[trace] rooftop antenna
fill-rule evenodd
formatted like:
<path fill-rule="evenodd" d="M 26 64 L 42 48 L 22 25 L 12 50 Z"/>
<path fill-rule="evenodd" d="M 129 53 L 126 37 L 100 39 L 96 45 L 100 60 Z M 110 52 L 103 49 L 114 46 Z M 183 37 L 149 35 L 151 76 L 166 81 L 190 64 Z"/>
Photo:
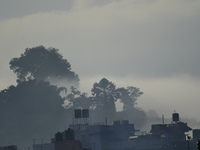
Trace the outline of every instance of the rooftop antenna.
<path fill-rule="evenodd" d="M 162 123 L 164 126 L 164 115 L 162 115 Z"/>

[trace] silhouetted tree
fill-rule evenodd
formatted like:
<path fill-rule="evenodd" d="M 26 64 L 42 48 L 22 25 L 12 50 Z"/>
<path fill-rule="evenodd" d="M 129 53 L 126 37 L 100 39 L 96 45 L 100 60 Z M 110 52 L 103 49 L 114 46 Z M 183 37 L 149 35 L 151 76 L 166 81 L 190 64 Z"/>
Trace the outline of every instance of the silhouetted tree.
<path fill-rule="evenodd" d="M 124 112 L 126 110 L 133 109 L 137 103 L 136 101 L 138 100 L 138 97 L 144 93 L 139 90 L 141 89 L 132 86 L 128 86 L 126 89 L 122 87 L 123 88 L 119 88 L 115 90 L 116 94 L 120 100 L 123 104 L 123 108 Z"/>
<path fill-rule="evenodd" d="M 18 86 L 11 86 L 7 89 L 0 91 L 0 114 L 1 120 L 0 129 L 0 134 L 3 138 L 1 139 L 0 143 L 3 144 L 10 142 L 19 144 L 22 143 L 24 144 L 31 141 L 32 138 L 49 138 L 55 133 L 62 127 L 64 126 L 65 118 L 65 113 L 64 115 L 65 109 L 61 106 L 63 103 L 63 98 L 59 95 L 63 88 L 58 88 L 55 86 L 49 84 L 48 82 L 32 80 L 28 80 L 30 81 L 18 82 Z"/>
<path fill-rule="evenodd" d="M 0 135 L 4 137 L 4 142 L 2 139 L 0 142 L 2 145 L 11 141 L 16 141 L 24 143 L 28 140 L 30 141 L 33 138 L 41 138 L 41 136 L 51 138 L 50 134 L 54 135 L 53 134 L 59 130 L 61 126 L 63 127 L 67 119 L 65 114 L 66 110 L 62 106 L 64 102 L 64 98 L 60 97 L 60 92 L 64 90 L 66 94 L 66 88 L 58 87 L 49 83 L 62 80 L 62 82 L 67 81 L 67 83 L 73 83 L 65 86 L 75 85 L 79 85 L 79 80 L 78 75 L 71 71 L 71 67 L 70 63 L 59 54 L 57 49 L 53 48 L 49 48 L 47 49 L 43 46 L 37 46 L 39 47 L 27 48 L 25 51 L 19 58 L 13 58 L 10 62 L 10 69 L 12 69 L 17 76 L 17 86 L 12 85 L 8 88 L 1 91 L 0 94 L 0 117 L 1 121 L 0 128 Z M 9 140 L 10 136 L 13 139 Z"/>
<path fill-rule="evenodd" d="M 144 112 L 141 110 L 135 107 L 137 99 L 142 93 L 139 89 L 134 87 L 120 88 L 116 89 L 116 85 L 105 78 L 102 78 L 99 83 L 95 82 L 91 91 L 93 96 L 88 97 L 86 93 L 82 93 L 73 86 L 68 91 L 69 95 L 62 97 L 60 93 L 64 90 L 66 94 L 66 88 L 59 88 L 52 83 L 53 80 L 66 80 L 77 85 L 78 85 L 79 81 L 78 75 L 71 71 L 71 66 L 67 60 L 62 57 L 55 48 L 46 48 L 42 46 L 37 46 L 39 47 L 27 48 L 25 51 L 19 58 L 13 58 L 10 62 L 10 69 L 12 69 L 17 76 L 17 86 L 12 85 L 8 88 L 0 91 L 0 117 L 1 121 L 0 128 L 0 134 L 5 139 L 0 141 L 0 144 L 4 145 L 10 141 L 15 141 L 25 143 L 28 139 L 29 141 L 33 138 L 40 138 L 51 137 L 50 134 L 54 134 L 62 128 L 66 122 L 67 118 L 72 117 L 73 110 L 80 107 L 83 108 L 90 108 L 92 112 L 93 122 L 100 121 L 106 117 L 112 121 L 116 119 L 124 119 L 126 116 L 131 117 L 138 117 L 134 121 L 142 122 L 138 119 L 145 118 Z M 122 112 L 116 112 L 116 108 L 115 103 L 119 98 L 124 105 Z M 67 110 L 62 107 L 63 103 L 67 98 L 68 104 L 66 105 Z M 66 114 L 67 112 L 71 114 Z"/>
<path fill-rule="evenodd" d="M 92 102 L 91 98 L 87 96 L 87 93 L 82 93 L 78 90 L 72 86 L 71 89 L 70 95 L 69 93 L 66 98 L 68 104 L 64 106 L 67 108 L 74 108 L 72 109 L 82 108 L 86 109 L 87 107 L 87 109 L 91 108 L 92 104 Z"/>
<path fill-rule="evenodd" d="M 116 92 L 115 90 L 118 99 L 123 103 L 123 110 L 121 112 L 117 112 L 118 119 L 119 118 L 127 119 L 135 124 L 137 128 L 141 128 L 146 122 L 146 115 L 144 111 L 141 108 L 137 107 L 137 103 L 138 97 L 139 97 L 144 93 L 139 90 L 141 89 L 131 86 L 126 87 L 128 88 L 124 88 L 124 87 L 116 89 Z"/>
<path fill-rule="evenodd" d="M 135 124 L 140 127 L 144 124 L 146 120 L 146 116 L 144 111 L 138 107 L 136 107 L 137 101 L 139 96 L 143 94 L 144 93 L 139 90 L 141 89 L 132 86 L 128 86 L 127 88 L 122 87 L 120 88 L 116 88 L 115 84 L 109 81 L 105 78 L 102 78 L 99 83 L 94 83 L 92 90 L 93 108 L 95 109 L 91 112 L 93 112 L 93 116 L 92 116 L 95 121 L 101 121 L 101 122 L 105 120 L 106 116 L 108 120 L 108 123 L 112 123 L 110 122 L 117 119 L 127 119 Z M 116 112 L 116 101 L 119 100 L 123 103 L 123 110 L 119 112 Z"/>
<path fill-rule="evenodd" d="M 100 115 L 100 114 L 104 117 L 109 117 L 109 118 L 113 117 L 116 113 L 115 100 L 116 102 L 115 93 L 115 87 L 116 87 L 113 83 L 109 81 L 105 78 L 102 78 L 98 84 L 97 82 L 93 84 L 92 92 L 93 98 L 93 106 L 95 111 Z"/>
<path fill-rule="evenodd" d="M 47 48 L 47 49 L 43 46 L 39 46 L 31 48 L 27 48 L 23 54 L 18 58 L 13 58 L 10 62 L 10 69 L 12 69 L 17 76 L 19 81 L 27 81 L 30 79 L 42 80 L 49 81 L 54 79 L 58 80 L 62 80 L 65 79 L 69 81 L 67 82 L 75 82 L 77 85 L 79 82 L 78 74 L 77 76 L 72 70 L 71 72 L 71 66 L 69 62 L 65 59 L 64 60 L 62 55 L 58 53 L 58 49 L 52 48 Z"/>

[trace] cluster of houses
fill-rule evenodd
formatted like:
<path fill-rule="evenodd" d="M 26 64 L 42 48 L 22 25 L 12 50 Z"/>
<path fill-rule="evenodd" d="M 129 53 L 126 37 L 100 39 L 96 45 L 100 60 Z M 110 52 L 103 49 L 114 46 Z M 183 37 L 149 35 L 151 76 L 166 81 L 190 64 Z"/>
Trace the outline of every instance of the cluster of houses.
<path fill-rule="evenodd" d="M 109 125 L 105 122 L 104 124 L 90 124 L 88 120 L 89 120 L 89 110 L 79 110 L 75 110 L 74 123 L 70 125 L 68 129 L 62 132 L 56 132 L 50 143 L 33 144 L 33 150 L 162 150 L 197 150 L 197 142 L 200 137 L 200 130 L 198 129 L 193 130 L 187 126 L 187 123 L 181 122 L 179 119 L 179 113 L 172 113 L 172 122 L 169 124 L 156 124 L 152 125 L 150 133 L 146 134 L 140 134 L 139 130 L 135 129 L 134 125 L 127 120 L 121 120 L 113 121 L 113 125 Z M 185 132 L 193 131 L 193 137 L 189 137 Z M 15 149 L 5 149 L 1 148 L 0 150 L 17 150 Z"/>

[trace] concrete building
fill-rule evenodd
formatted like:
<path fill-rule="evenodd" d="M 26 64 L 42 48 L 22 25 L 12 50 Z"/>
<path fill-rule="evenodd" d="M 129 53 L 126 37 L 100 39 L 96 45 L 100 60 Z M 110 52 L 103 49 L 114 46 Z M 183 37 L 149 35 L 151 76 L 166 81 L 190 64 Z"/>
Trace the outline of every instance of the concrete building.
<path fill-rule="evenodd" d="M 10 145 L 8 146 L 4 146 L 0 147 L 0 150 L 17 150 L 17 146 L 15 145 Z"/>
<path fill-rule="evenodd" d="M 88 123 L 84 124 L 86 123 L 82 124 L 78 124 L 70 125 L 70 128 L 74 130 L 75 140 L 79 140 L 84 148 L 88 148 L 91 147 L 90 144 L 89 129 L 90 125 Z"/>
<path fill-rule="evenodd" d="M 33 150 L 83 150 L 82 146 L 79 140 L 75 140 L 74 132 L 75 131 L 69 128 L 67 129 L 69 130 L 65 130 L 64 132 L 58 132 L 55 134 L 55 138 L 51 140 L 51 143 L 34 144 L 33 146 Z"/>
<path fill-rule="evenodd" d="M 81 141 L 75 140 L 71 141 L 56 141 L 55 144 L 55 150 L 83 150 L 82 146 L 80 142 Z"/>
<path fill-rule="evenodd" d="M 48 144 L 35 145 L 33 150 L 94 150 L 153 150 L 164 150 L 162 149 L 169 150 L 196 150 L 196 142 L 197 142 L 195 138 L 198 138 L 200 134 L 199 130 L 194 130 L 193 134 L 194 138 L 188 138 L 186 132 L 193 130 L 189 127 L 188 127 L 186 123 L 179 121 L 179 114 L 174 113 L 172 118 L 172 122 L 169 124 L 164 124 L 164 120 L 162 124 L 152 124 L 150 133 L 146 134 L 137 135 L 136 132 L 140 131 L 135 129 L 134 124 L 130 124 L 128 120 L 121 120 L 113 121 L 113 125 L 107 125 L 107 123 L 103 124 L 90 124 L 83 120 L 86 118 L 76 118 L 75 123 L 71 125 L 66 131 L 62 132 L 57 132 L 55 135 L 55 140 Z M 78 117 L 80 117 L 81 111 L 77 111 Z"/>
<path fill-rule="evenodd" d="M 128 124 L 130 123 L 126 120 L 118 120 L 120 121 L 115 121 L 114 120 L 113 125 L 95 124 L 97 125 L 81 124 L 70 125 L 70 129 L 71 127 L 74 131 L 75 135 L 75 139 L 80 141 L 83 146 L 83 148 L 89 148 L 95 150 L 102 150 L 108 147 L 109 143 L 117 142 L 128 141 L 129 137 L 135 133 L 136 131 L 134 127 L 134 124 Z"/>
<path fill-rule="evenodd" d="M 43 144 L 34 144 L 33 146 L 33 150 L 55 150 L 55 144 L 53 143 L 45 143 Z"/>

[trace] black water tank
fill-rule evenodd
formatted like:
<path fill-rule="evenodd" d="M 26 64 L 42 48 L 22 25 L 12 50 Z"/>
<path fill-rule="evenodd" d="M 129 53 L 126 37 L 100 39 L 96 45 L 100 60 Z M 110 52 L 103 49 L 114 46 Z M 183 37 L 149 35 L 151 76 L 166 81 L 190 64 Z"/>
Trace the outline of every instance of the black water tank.
<path fill-rule="evenodd" d="M 82 117 L 85 118 L 89 118 L 89 109 L 82 109 Z"/>
<path fill-rule="evenodd" d="M 55 140 L 58 141 L 63 141 L 63 137 L 61 132 L 57 132 L 55 135 Z"/>
<path fill-rule="evenodd" d="M 121 125 L 121 121 L 119 120 L 115 120 L 117 121 L 113 121 L 113 125 Z"/>
<path fill-rule="evenodd" d="M 82 118 L 82 116 L 81 109 L 75 109 L 75 118 Z"/>
<path fill-rule="evenodd" d="M 69 130 L 65 130 L 64 133 L 65 140 L 69 141 L 70 140 L 75 140 L 75 135 L 74 130 L 73 130 L 69 128 L 67 129 Z"/>
<path fill-rule="evenodd" d="M 172 116 L 172 118 L 174 122 L 178 122 L 179 120 L 179 114 L 177 113 L 173 113 Z"/>
<path fill-rule="evenodd" d="M 129 124 L 129 121 L 127 120 L 122 120 L 121 123 L 122 125 Z"/>

